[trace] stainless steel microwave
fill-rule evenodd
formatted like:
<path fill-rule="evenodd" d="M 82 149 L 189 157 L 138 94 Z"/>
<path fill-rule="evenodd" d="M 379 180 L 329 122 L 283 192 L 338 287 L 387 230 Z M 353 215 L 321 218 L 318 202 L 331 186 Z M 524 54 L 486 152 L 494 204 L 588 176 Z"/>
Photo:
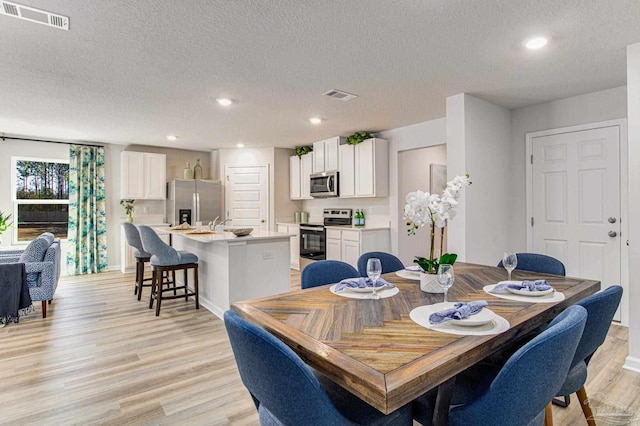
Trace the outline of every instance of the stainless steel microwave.
<path fill-rule="evenodd" d="M 328 172 L 316 173 L 310 175 L 310 195 L 315 198 L 339 197 L 339 181 L 338 179 L 339 175 L 338 171 L 332 171 Z"/>

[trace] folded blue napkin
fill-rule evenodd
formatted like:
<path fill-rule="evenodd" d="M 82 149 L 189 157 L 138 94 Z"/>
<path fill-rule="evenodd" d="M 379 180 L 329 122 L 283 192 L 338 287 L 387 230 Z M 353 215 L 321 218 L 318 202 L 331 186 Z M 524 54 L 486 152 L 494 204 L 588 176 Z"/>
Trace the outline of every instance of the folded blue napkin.
<path fill-rule="evenodd" d="M 372 280 L 366 277 L 361 277 L 359 278 L 355 278 L 345 279 L 341 281 L 335 287 L 334 291 L 338 292 L 342 291 L 347 288 L 362 288 L 373 287 Z M 394 287 L 394 285 L 379 277 L 376 283 L 376 289 L 384 287 Z"/>
<path fill-rule="evenodd" d="M 461 302 L 455 303 L 454 307 L 433 313 L 429 317 L 430 324 L 439 324 L 447 321 L 464 319 L 481 311 L 483 308 L 488 306 L 488 304 L 484 299 L 479 301 L 467 302 Z"/>
<path fill-rule="evenodd" d="M 530 291 L 532 292 L 537 291 L 545 291 L 553 288 L 546 280 L 542 279 L 541 280 L 529 281 L 522 281 L 522 283 L 505 283 L 496 285 L 489 293 L 501 293 L 508 292 L 508 289 L 513 289 L 517 290 Z"/>

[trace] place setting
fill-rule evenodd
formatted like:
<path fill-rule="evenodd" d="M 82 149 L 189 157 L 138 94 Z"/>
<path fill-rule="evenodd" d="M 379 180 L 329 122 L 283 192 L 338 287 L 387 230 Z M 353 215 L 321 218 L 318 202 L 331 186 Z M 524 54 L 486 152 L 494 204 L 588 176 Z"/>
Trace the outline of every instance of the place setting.
<path fill-rule="evenodd" d="M 553 303 L 562 301 L 566 298 L 563 293 L 555 290 L 545 279 L 531 280 L 511 280 L 511 272 L 517 267 L 517 255 L 514 253 L 505 253 L 503 260 L 503 265 L 508 273 L 508 280 L 482 287 L 486 293 L 497 297 L 509 300 L 532 303 Z"/>
<path fill-rule="evenodd" d="M 372 258 L 367 260 L 367 273 L 368 277 L 351 278 L 342 280 L 338 283 L 331 286 L 330 291 L 335 294 L 344 297 L 358 299 L 381 299 L 391 297 L 399 293 L 399 288 L 380 277 L 382 270 L 380 259 Z"/>
<path fill-rule="evenodd" d="M 395 274 L 399 277 L 412 280 L 420 281 L 420 273 L 424 270 L 418 265 L 410 265 L 412 266 L 407 266 L 403 269 L 396 271 Z"/>
<path fill-rule="evenodd" d="M 437 281 L 444 288 L 444 302 L 416 307 L 410 313 L 410 318 L 416 323 L 428 329 L 456 335 L 489 335 L 502 333 L 510 328 L 509 322 L 489 309 L 487 301 L 483 300 L 466 302 L 447 302 L 448 289 L 453 285 L 455 278 L 453 265 L 443 264 L 438 266 Z"/>

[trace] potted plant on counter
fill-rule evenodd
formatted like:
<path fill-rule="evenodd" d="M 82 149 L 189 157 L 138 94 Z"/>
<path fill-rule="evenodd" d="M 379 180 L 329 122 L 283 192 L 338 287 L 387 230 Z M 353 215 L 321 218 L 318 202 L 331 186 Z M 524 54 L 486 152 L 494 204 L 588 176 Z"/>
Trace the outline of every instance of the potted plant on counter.
<path fill-rule="evenodd" d="M 134 209 L 134 204 L 135 200 L 133 199 L 121 199 L 120 204 L 124 207 L 125 213 L 127 217 L 127 221 L 131 223 L 133 222 L 133 218 L 132 216 Z"/>

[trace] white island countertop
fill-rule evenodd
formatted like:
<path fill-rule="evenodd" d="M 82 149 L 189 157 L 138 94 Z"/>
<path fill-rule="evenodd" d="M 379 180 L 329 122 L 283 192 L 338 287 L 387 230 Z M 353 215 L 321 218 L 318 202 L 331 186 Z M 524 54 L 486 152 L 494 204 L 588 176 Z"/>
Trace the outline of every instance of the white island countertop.
<path fill-rule="evenodd" d="M 173 230 L 165 228 L 154 228 L 158 234 L 166 234 L 179 235 L 192 240 L 205 243 L 225 243 L 246 241 L 253 240 L 287 239 L 295 235 L 292 234 L 270 231 L 253 230 L 250 235 L 238 237 L 231 232 L 215 233 L 216 232 L 204 233 L 195 233 L 194 230 Z"/>

